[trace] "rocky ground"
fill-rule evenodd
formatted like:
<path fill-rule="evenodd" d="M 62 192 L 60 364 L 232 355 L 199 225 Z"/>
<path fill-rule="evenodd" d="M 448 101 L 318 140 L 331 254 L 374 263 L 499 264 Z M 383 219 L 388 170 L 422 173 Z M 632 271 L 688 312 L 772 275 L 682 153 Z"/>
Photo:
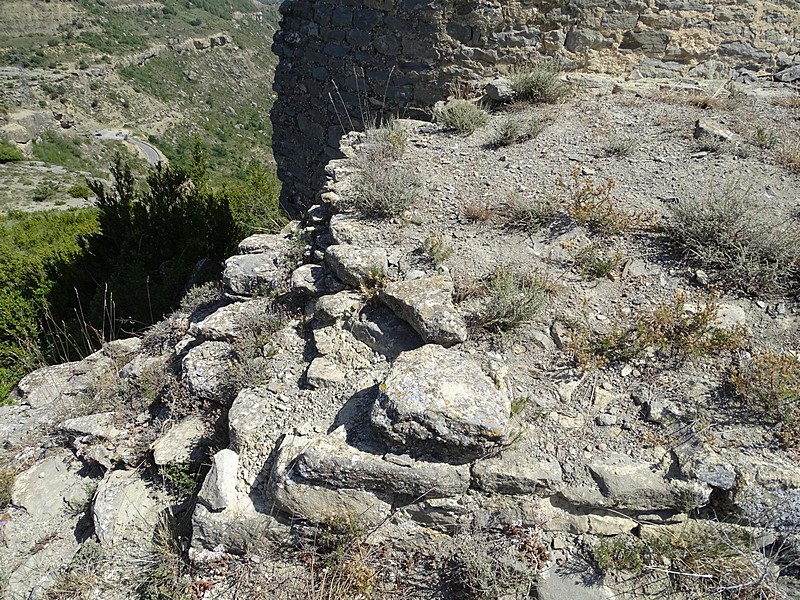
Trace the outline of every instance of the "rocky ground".
<path fill-rule="evenodd" d="M 3 582 L 8 598 L 351 598 L 763 598 L 796 598 L 800 480 L 790 429 L 732 392 L 732 375 L 767 350 L 791 359 L 800 339 L 800 307 L 790 271 L 772 274 L 784 287 L 755 286 L 693 261 L 675 245 L 675 209 L 691 198 L 738 198 L 774 223 L 770 231 L 797 234 L 799 174 L 790 159 L 800 128 L 796 91 L 759 84 L 646 80 L 620 82 L 588 76 L 574 79 L 571 94 L 555 104 L 504 107 L 472 135 L 449 132 L 440 124 L 404 121 L 394 134 L 348 135 L 342 147 L 348 158 L 330 164 L 330 182 L 304 218 L 279 235 L 249 237 L 226 263 L 223 294 L 212 288 L 191 292 L 183 308 L 140 339 L 118 340 L 82 362 L 45 368 L 24 379 L 0 413 Z M 361 212 L 364 169 L 377 160 L 385 173 L 403 173 L 400 190 L 417 190 L 410 207 L 390 206 L 395 215 L 379 219 Z M 531 139 L 498 148 L 497 132 L 507 119 L 537 125 Z"/>

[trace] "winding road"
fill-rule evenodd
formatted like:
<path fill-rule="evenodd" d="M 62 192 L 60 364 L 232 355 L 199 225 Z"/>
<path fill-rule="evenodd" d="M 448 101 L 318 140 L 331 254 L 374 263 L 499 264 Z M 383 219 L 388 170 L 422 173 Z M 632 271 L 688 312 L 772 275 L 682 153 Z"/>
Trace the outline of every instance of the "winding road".
<path fill-rule="evenodd" d="M 125 142 L 137 148 L 143 152 L 149 164 L 154 165 L 160 162 L 166 162 L 166 158 L 152 145 L 137 138 L 132 137 L 129 132 L 117 130 L 100 130 L 94 133 L 97 138 L 121 141 Z"/>

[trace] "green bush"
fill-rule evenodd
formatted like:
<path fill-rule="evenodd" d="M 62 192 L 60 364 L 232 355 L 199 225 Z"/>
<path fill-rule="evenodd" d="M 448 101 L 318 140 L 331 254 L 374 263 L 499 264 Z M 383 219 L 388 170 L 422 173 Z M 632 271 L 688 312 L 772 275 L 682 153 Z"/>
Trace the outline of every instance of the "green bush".
<path fill-rule="evenodd" d="M 88 199 L 90 191 L 87 185 L 83 184 L 77 184 L 72 186 L 68 189 L 68 193 L 71 197 L 76 198 L 81 198 Z"/>
<path fill-rule="evenodd" d="M 15 144 L 3 138 L 0 138 L 0 163 L 23 161 L 25 158 L 24 154 L 19 150 Z"/>
<path fill-rule="evenodd" d="M 279 204 L 281 185 L 276 175 L 255 161 L 251 161 L 242 178 L 230 187 L 228 191 L 230 196 L 231 210 L 243 237 L 255 232 L 278 232 L 289 220 Z"/>

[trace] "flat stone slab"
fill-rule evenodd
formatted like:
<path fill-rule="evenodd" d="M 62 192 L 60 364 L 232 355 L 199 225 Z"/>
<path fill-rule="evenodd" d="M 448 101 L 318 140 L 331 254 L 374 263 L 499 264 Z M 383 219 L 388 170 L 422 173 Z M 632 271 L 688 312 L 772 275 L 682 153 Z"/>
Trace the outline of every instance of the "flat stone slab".
<path fill-rule="evenodd" d="M 372 423 L 390 445 L 401 453 L 409 452 L 415 455 L 429 455 L 455 462 L 467 462 L 481 456 L 491 447 L 507 443 L 510 433 L 510 397 L 505 389 L 501 389 L 483 371 L 478 363 L 458 352 L 433 344 L 429 344 L 417 349 L 401 354 L 393 364 L 373 406 L 371 414 Z"/>
<path fill-rule="evenodd" d="M 348 514 L 364 525 L 376 525 L 385 521 L 391 513 L 392 505 L 371 491 L 344 488 L 338 489 L 314 484 L 300 480 L 292 475 L 292 467 L 298 456 L 310 446 L 311 438 L 300 436 L 286 435 L 277 452 L 270 477 L 270 494 L 278 508 L 291 515 L 305 518 L 318 523 L 330 518 Z"/>
<path fill-rule="evenodd" d="M 380 293 L 380 299 L 401 318 L 408 322 L 419 334 L 425 342 L 438 344 L 449 347 L 467 340 L 467 330 L 465 322 L 452 303 L 453 281 L 447 276 L 435 276 L 418 279 L 388 283 Z"/>
<path fill-rule="evenodd" d="M 153 530 L 157 516 L 157 504 L 150 498 L 145 484 L 136 471 L 127 471 L 119 470 L 108 473 L 99 485 L 93 502 L 92 513 L 96 535 L 103 545 L 113 545 L 122 541 L 130 531 L 136 539 L 146 539 L 145 533 Z"/>
<path fill-rule="evenodd" d="M 370 454 L 354 448 L 345 441 L 345 431 L 341 428 L 331 434 L 313 440 L 299 457 L 294 471 L 305 480 L 338 488 L 342 487 L 414 496 L 439 497 L 455 496 L 467 491 L 470 481 L 469 465 L 454 466 L 446 463 L 417 461 L 408 456 Z"/>
<path fill-rule="evenodd" d="M 299 293 L 311 296 L 316 296 L 324 294 L 333 294 L 346 288 L 345 284 L 339 280 L 336 276 L 323 266 L 311 264 L 307 264 L 299 267 L 293 271 L 290 281 L 292 290 Z"/>
<path fill-rule="evenodd" d="M 519 441 L 497 454 L 475 463 L 472 470 L 473 486 L 490 493 L 513 494 L 527 494 L 550 495 L 558 491 L 562 485 L 562 469 L 560 463 L 553 457 L 538 459 L 532 457 L 529 448 L 523 443 Z"/>
<path fill-rule="evenodd" d="M 424 345 L 424 341 L 414 329 L 404 320 L 399 318 L 387 307 L 366 305 L 346 323 L 346 327 L 353 335 L 357 339 L 368 346 L 376 352 L 392 360 L 404 352 L 418 348 Z"/>
<path fill-rule="evenodd" d="M 351 286 L 359 286 L 363 279 L 374 271 L 385 272 L 388 268 L 388 259 L 386 251 L 382 248 L 370 247 L 363 247 L 346 244 L 330 245 L 325 254 L 325 263 L 340 280 Z"/>
<path fill-rule="evenodd" d="M 236 484 L 238 475 L 239 463 L 239 455 L 230 449 L 223 449 L 215 454 L 212 460 L 212 464 L 198 495 L 198 501 L 213 511 L 220 511 L 235 503 L 237 498 Z"/>

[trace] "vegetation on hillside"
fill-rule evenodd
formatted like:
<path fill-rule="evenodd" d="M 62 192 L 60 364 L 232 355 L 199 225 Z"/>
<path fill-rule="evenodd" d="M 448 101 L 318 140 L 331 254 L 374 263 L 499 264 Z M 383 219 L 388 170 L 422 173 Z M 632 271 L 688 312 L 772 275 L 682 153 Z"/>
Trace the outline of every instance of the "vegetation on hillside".
<path fill-rule="evenodd" d="M 71 211 L 12 212 L 0 220 L 0 398 L 4 398 L 12 386 L 26 372 L 43 363 L 75 359 L 94 350 L 106 338 L 134 333 L 157 321 L 177 306 L 189 286 L 220 276 L 218 267 L 195 273 L 195 267 L 202 258 L 218 265 L 243 237 L 255 231 L 277 231 L 286 221 L 278 206 L 279 186 L 274 176 L 263 167 L 251 163 L 235 186 L 215 187 L 210 184 L 203 151 L 197 143 L 187 165 L 161 165 L 151 168 L 144 183 L 137 181 L 127 162 L 118 154 L 111 166 L 113 183 L 110 187 L 100 180 L 89 180 L 88 186 L 97 197 L 96 208 Z"/>

